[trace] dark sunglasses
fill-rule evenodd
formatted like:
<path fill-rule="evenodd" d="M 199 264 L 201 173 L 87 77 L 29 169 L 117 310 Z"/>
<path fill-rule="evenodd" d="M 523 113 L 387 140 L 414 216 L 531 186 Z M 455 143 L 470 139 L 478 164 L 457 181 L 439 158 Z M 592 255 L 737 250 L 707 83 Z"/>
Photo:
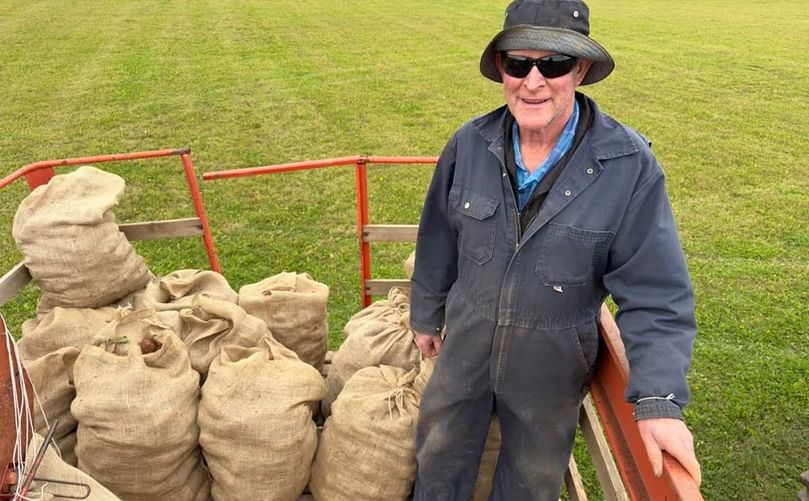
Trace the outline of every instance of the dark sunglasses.
<path fill-rule="evenodd" d="M 523 56 L 513 55 L 503 52 L 501 54 L 503 69 L 506 74 L 515 78 L 524 78 L 529 74 L 533 66 L 536 66 L 541 75 L 546 78 L 557 78 L 569 73 L 575 66 L 577 58 L 566 55 L 552 55 L 539 58 L 531 58 Z"/>

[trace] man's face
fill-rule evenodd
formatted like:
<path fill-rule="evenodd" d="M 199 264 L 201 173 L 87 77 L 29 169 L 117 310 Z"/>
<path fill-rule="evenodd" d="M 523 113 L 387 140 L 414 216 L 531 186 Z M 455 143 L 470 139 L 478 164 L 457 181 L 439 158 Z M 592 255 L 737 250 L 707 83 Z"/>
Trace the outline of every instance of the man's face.
<path fill-rule="evenodd" d="M 503 69 L 502 57 L 499 53 L 495 61 L 502 77 L 505 99 L 511 113 L 516 119 L 522 134 L 534 132 L 553 135 L 560 133 L 572 113 L 575 89 L 581 82 L 590 66 L 590 61 L 579 60 L 573 70 L 566 74 L 555 78 L 546 78 L 541 74 L 536 66 L 532 67 L 528 75 L 523 78 L 518 78 L 508 75 Z M 509 55 L 539 58 L 555 54 L 550 52 L 534 50 L 517 50 L 508 52 Z"/>

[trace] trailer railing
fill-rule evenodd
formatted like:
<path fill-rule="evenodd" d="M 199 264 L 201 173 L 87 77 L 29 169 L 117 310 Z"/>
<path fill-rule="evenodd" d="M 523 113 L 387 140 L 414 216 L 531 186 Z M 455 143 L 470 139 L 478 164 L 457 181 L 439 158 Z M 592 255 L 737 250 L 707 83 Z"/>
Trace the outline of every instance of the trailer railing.
<path fill-rule="evenodd" d="M 42 161 L 26 165 L 8 175 L 0 180 L 0 189 L 4 188 L 18 179 L 24 178 L 32 191 L 39 186 L 47 183 L 55 174 L 55 168 L 89 164 L 130 161 L 173 156 L 180 157 L 185 178 L 196 214 L 196 218 L 191 218 L 120 225 L 121 231 L 125 233 L 130 240 L 142 240 L 190 236 L 202 236 L 211 269 L 217 272 L 221 271 L 192 158 L 190 148 L 179 148 L 81 157 Z M 30 280 L 30 275 L 25 278 L 27 271 L 18 265 L 16 281 Z M 4 303 L 0 292 L 0 306 Z"/>

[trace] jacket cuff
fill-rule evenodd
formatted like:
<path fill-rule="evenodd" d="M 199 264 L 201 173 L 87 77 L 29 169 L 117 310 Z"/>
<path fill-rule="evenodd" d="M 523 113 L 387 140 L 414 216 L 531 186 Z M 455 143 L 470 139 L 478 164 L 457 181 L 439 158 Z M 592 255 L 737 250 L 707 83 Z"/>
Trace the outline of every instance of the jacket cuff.
<path fill-rule="evenodd" d="M 426 324 L 422 324 L 417 322 L 413 322 L 411 317 L 410 329 L 420 334 L 432 335 L 436 336 L 441 335 L 444 326 L 437 326 Z"/>
<path fill-rule="evenodd" d="M 656 400 L 644 402 L 634 404 L 634 416 L 636 421 L 645 419 L 662 418 L 670 418 L 683 420 L 681 408 L 675 403 L 669 400 Z"/>

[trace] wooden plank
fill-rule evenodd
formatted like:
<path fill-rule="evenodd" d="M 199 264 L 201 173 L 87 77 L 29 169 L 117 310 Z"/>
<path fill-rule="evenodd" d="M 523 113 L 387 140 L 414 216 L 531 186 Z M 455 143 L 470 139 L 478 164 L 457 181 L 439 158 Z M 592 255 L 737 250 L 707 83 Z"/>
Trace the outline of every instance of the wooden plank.
<path fill-rule="evenodd" d="M 607 501 L 629 501 L 628 495 L 613 458 L 594 405 L 589 394 L 587 395 L 582 405 L 579 422 L 585 442 L 589 451 L 602 490 Z"/>
<path fill-rule="evenodd" d="M 16 265 L 8 272 L 0 278 L 0 306 L 4 305 L 20 290 L 32 280 L 32 278 L 26 266 L 21 262 Z"/>
<path fill-rule="evenodd" d="M 363 242 L 415 242 L 417 235 L 418 225 L 376 225 L 368 224 L 363 227 Z"/>
<path fill-rule="evenodd" d="M 409 289 L 410 285 L 409 280 L 403 279 L 392 279 L 388 280 L 378 279 L 370 279 L 365 281 L 365 290 L 369 295 L 376 296 L 386 296 L 391 288 L 396 287 Z"/>
<path fill-rule="evenodd" d="M 185 218 L 180 219 L 123 224 L 119 226 L 120 230 L 126 235 L 129 240 L 151 240 L 178 237 L 199 236 L 203 235 L 202 226 L 201 222 L 199 218 Z"/>
<path fill-rule="evenodd" d="M 571 455 L 569 462 L 568 471 L 566 472 L 564 480 L 568 495 L 570 501 L 587 501 L 587 496 L 577 465 L 573 456 Z"/>

